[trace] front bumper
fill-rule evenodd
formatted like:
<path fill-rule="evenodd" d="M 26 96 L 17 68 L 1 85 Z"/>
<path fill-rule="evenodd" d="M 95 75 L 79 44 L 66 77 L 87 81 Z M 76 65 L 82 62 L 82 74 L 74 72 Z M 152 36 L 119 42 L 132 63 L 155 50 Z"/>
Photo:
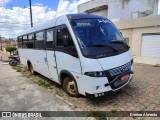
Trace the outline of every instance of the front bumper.
<path fill-rule="evenodd" d="M 85 93 L 86 97 L 89 98 L 94 98 L 106 96 L 112 93 L 114 91 L 108 91 L 106 92 L 93 94 Z"/>
<path fill-rule="evenodd" d="M 131 71 L 128 71 L 124 73 L 119 75 L 110 82 L 106 84 L 105 83 L 105 87 L 110 86 L 112 87 L 112 90 L 100 93 L 90 94 L 86 92 L 85 93 L 86 97 L 90 98 L 94 98 L 106 96 L 112 93 L 117 91 L 125 86 L 132 80 L 133 76 L 133 71 L 129 70 Z M 115 87 L 114 84 L 117 80 L 118 81 L 121 76 L 125 75 L 126 74 L 130 74 L 130 76 L 126 81 L 122 82 L 123 83 L 118 85 L 120 86 Z"/>
<path fill-rule="evenodd" d="M 115 91 L 119 89 L 125 85 L 129 82 L 131 78 L 131 74 L 133 74 L 133 71 L 129 70 L 130 71 L 127 71 L 117 76 L 110 82 L 104 85 L 106 86 L 104 87 L 111 86 L 112 90 Z M 129 78 L 125 80 L 121 81 L 120 78 L 122 76 L 126 74 L 130 75 L 129 76 Z M 114 83 L 119 83 L 117 84 Z"/>

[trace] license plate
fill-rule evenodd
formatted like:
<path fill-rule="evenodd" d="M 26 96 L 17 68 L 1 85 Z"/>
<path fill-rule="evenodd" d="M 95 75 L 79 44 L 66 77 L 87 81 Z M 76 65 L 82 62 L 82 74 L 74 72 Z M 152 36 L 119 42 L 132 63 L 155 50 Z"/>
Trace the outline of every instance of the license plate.
<path fill-rule="evenodd" d="M 121 78 L 121 80 L 125 80 L 129 78 L 129 77 L 128 73 L 127 75 L 123 75 Z"/>

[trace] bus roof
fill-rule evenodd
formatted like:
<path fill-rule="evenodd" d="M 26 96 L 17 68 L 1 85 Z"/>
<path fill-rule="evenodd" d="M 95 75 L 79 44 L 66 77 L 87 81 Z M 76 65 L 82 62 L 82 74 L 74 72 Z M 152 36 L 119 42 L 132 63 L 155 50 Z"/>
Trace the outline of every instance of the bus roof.
<path fill-rule="evenodd" d="M 57 17 L 54 19 L 47 21 L 49 22 L 42 23 L 31 28 L 26 31 L 20 33 L 18 36 L 24 35 L 34 32 L 40 31 L 41 30 L 50 28 L 55 26 L 56 20 L 60 18 L 68 18 L 68 20 L 82 19 L 91 18 L 105 18 L 100 16 L 89 14 L 67 14 L 65 15 L 64 15 Z"/>

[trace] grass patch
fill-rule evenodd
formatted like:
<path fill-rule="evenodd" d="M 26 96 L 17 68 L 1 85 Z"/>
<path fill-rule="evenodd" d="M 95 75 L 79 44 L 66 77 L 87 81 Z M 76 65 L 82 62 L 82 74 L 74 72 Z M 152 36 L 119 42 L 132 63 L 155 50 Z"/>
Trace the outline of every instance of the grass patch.
<path fill-rule="evenodd" d="M 59 92 L 60 91 L 56 91 L 55 94 L 55 95 L 62 96 Z"/>
<path fill-rule="evenodd" d="M 155 65 L 152 66 L 154 67 L 160 67 L 160 65 L 159 64 L 155 64 Z"/>
<path fill-rule="evenodd" d="M 17 72 L 21 72 L 23 70 L 21 69 L 17 69 Z"/>
<path fill-rule="evenodd" d="M 39 80 L 35 82 L 40 86 L 46 87 L 47 88 L 51 87 L 51 84 L 50 83 L 45 81 L 46 80 Z"/>
<path fill-rule="evenodd" d="M 12 68 L 16 70 L 16 66 L 12 66 Z"/>
<path fill-rule="evenodd" d="M 117 112 L 117 110 L 116 109 L 112 109 L 111 112 Z"/>
<path fill-rule="evenodd" d="M 23 67 L 19 65 L 15 66 L 13 66 L 11 67 L 17 71 L 17 72 L 21 72 Z"/>
<path fill-rule="evenodd" d="M 1 60 L 1 61 L 6 63 L 10 61 L 8 60 Z"/>

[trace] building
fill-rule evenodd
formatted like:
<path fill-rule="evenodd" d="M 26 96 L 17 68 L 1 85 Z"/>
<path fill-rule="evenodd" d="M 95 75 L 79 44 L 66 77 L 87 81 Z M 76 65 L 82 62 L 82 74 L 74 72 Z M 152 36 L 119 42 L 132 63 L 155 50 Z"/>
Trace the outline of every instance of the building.
<path fill-rule="evenodd" d="M 92 0 L 90 1 L 82 4 L 78 6 L 78 12 L 81 13 L 95 14 L 103 16 L 113 21 L 114 23 L 122 33 L 124 38 L 126 39 L 131 49 L 133 56 L 135 59 L 134 61 L 139 63 L 154 64 L 160 64 L 160 15 L 158 15 L 159 11 L 158 10 L 158 3 L 160 3 L 160 0 Z"/>
<path fill-rule="evenodd" d="M 153 16 L 151 17 L 147 17 L 131 20 L 127 20 L 123 21 L 115 22 L 115 25 L 119 28 L 123 35 L 123 37 L 127 39 L 131 48 L 132 53 L 135 59 L 135 62 L 141 63 L 152 64 L 160 64 L 160 16 Z"/>
<path fill-rule="evenodd" d="M 92 0 L 85 3 L 79 5 L 78 8 L 78 13 L 82 13 L 95 14 L 103 16 L 108 18 L 112 20 L 113 21 L 118 21 L 132 19 L 143 17 L 151 15 L 151 16 L 158 15 L 158 4 L 160 0 Z"/>
<path fill-rule="evenodd" d="M 5 49 L 7 46 L 13 46 L 17 47 L 17 44 L 15 39 L 8 39 L 4 37 L 2 38 L 1 36 L 0 47 L 0 51 L 1 49 L 5 52 L 6 52 Z"/>

